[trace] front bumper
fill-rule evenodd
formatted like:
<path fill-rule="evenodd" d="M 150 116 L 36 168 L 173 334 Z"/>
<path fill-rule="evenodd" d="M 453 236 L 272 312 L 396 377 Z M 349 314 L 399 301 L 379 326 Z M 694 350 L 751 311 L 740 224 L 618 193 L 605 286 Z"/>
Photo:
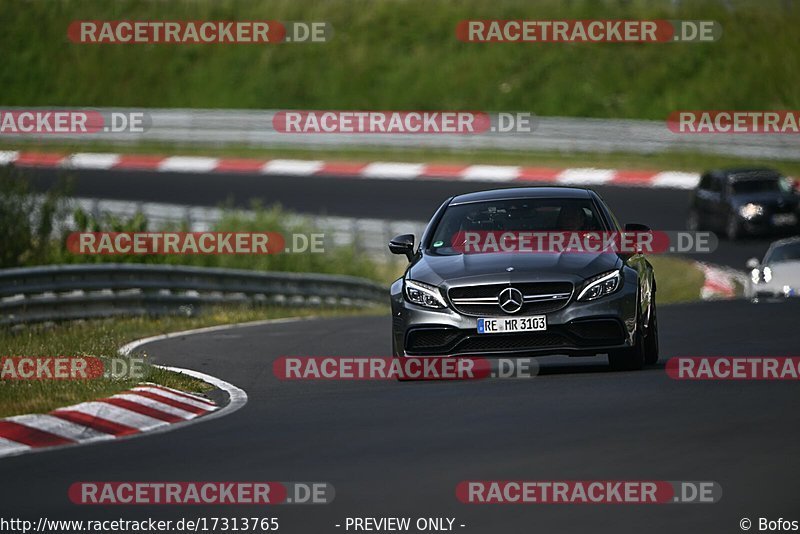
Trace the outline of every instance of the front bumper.
<path fill-rule="evenodd" d="M 547 330 L 540 332 L 500 334 L 477 334 L 477 317 L 463 315 L 451 309 L 432 310 L 408 303 L 402 294 L 402 282 L 398 281 L 392 289 L 393 343 L 395 356 L 527 356 L 559 355 L 588 356 L 631 347 L 635 338 L 637 321 L 637 286 L 635 280 L 624 284 L 620 290 L 613 294 L 594 301 L 580 302 L 573 300 L 559 310 L 547 313 Z"/>
<path fill-rule="evenodd" d="M 749 219 L 744 218 L 738 215 L 737 216 L 739 223 L 744 231 L 748 234 L 753 235 L 770 235 L 793 234 L 800 230 L 800 223 L 778 225 L 773 223 L 773 217 L 777 215 L 785 215 L 794 214 L 796 219 L 800 219 L 795 212 L 773 213 L 771 212 L 766 214 Z"/>
<path fill-rule="evenodd" d="M 788 285 L 772 284 L 766 284 L 762 283 L 750 288 L 750 296 L 755 300 L 782 300 L 788 298 L 795 298 L 800 297 L 800 288 L 796 285 L 792 286 Z"/>

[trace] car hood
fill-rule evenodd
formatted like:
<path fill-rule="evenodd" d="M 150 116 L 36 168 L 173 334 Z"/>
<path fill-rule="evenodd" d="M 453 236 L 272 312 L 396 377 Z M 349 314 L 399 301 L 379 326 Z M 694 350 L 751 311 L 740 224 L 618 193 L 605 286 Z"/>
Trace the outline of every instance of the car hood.
<path fill-rule="evenodd" d="M 438 286 L 445 282 L 458 284 L 472 281 L 484 283 L 502 282 L 507 283 L 530 281 L 548 281 L 569 280 L 576 283 L 601 273 L 621 267 L 622 261 L 616 253 L 582 253 L 566 252 L 564 253 L 490 253 L 462 254 L 446 256 L 423 255 L 409 270 L 408 277 L 412 279 Z"/>
<path fill-rule="evenodd" d="M 772 278 L 770 282 L 771 285 L 789 285 L 793 287 L 796 287 L 800 285 L 800 261 L 790 261 L 786 262 L 781 262 L 768 265 L 772 272 Z"/>
<path fill-rule="evenodd" d="M 733 197 L 733 203 L 738 207 L 750 203 L 770 206 L 774 206 L 781 204 L 788 206 L 795 206 L 798 202 L 798 196 L 790 193 L 784 194 L 772 192 L 763 193 L 739 194 Z"/>

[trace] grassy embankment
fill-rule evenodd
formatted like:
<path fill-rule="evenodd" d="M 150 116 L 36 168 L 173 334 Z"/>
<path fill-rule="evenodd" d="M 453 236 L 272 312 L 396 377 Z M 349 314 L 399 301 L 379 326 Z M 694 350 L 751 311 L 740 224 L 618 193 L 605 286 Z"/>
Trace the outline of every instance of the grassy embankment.
<path fill-rule="evenodd" d="M 800 10 L 786 10 L 780 0 L 733 1 L 734 10 L 715 0 L 683 2 L 676 8 L 671 1 L 580 1 L 472 0 L 337 0 L 315 1 L 204 0 L 185 2 L 69 0 L 58 2 L 2 2 L 0 20 L 6 21 L 0 40 L 4 63 L 0 73 L 0 105 L 31 106 L 96 106 L 299 109 L 457 109 L 496 111 L 529 111 L 545 116 L 663 119 L 675 109 L 797 109 L 800 104 L 800 49 L 796 45 L 796 29 L 800 24 Z M 70 43 L 66 32 L 70 21 L 83 19 L 230 20 L 272 19 L 329 21 L 335 30 L 332 41 L 322 44 L 234 45 L 136 45 L 98 46 Z M 719 21 L 725 33 L 715 43 L 626 43 L 476 44 L 457 41 L 454 30 L 459 20 L 480 19 L 698 19 Z"/>
<path fill-rule="evenodd" d="M 733 1 L 732 11 L 716 0 L 683 2 L 676 8 L 671 1 L 544 1 L 504 0 L 488 3 L 477 0 L 349 0 L 311 1 L 278 0 L 266 3 L 253 0 L 177 2 L 67 0 L 63 2 L 0 2 L 0 20 L 9 21 L 0 37 L 4 58 L 0 74 L 0 106 L 95 106 L 292 109 L 461 109 L 495 111 L 530 111 L 538 115 L 662 120 L 677 109 L 797 109 L 800 105 L 800 50 L 795 43 L 800 10 L 787 11 L 779 0 Z M 197 147 L 181 143 L 132 146 L 93 144 L 43 146 L 50 149 L 283 157 L 631 168 L 698 171 L 707 167 L 749 164 L 770 164 L 792 175 L 800 175 L 799 163 L 678 152 L 652 155 L 612 154 L 509 153 L 501 151 L 388 150 L 384 149 L 304 150 L 235 146 Z M 323 20 L 334 25 L 334 38 L 325 44 L 236 45 L 139 45 L 95 46 L 70 43 L 65 34 L 70 21 L 82 19 L 230 19 Z M 462 43 L 455 38 L 456 22 L 468 18 L 521 18 L 714 19 L 725 29 L 719 42 L 678 44 Z M 0 148 L 32 148 L 30 143 L 0 139 Z"/>

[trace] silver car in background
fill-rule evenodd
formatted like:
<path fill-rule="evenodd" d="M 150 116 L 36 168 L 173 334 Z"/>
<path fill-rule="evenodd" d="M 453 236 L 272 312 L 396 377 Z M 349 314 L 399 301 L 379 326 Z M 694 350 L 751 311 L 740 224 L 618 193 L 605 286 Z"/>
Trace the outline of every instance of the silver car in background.
<path fill-rule="evenodd" d="M 747 267 L 750 271 L 750 277 L 747 285 L 746 296 L 755 300 L 764 299 L 796 297 L 800 296 L 800 237 L 793 237 L 773 242 L 760 263 L 757 258 L 751 258 L 747 263 Z"/>

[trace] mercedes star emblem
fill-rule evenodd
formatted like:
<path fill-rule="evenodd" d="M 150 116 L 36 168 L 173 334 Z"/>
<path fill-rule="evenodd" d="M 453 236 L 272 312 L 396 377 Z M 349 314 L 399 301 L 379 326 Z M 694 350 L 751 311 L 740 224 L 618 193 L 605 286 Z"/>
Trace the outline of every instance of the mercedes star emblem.
<path fill-rule="evenodd" d="M 499 307 L 505 312 L 510 314 L 518 312 L 522 308 L 524 300 L 521 291 L 515 288 L 510 287 L 502 290 L 498 296 Z"/>

